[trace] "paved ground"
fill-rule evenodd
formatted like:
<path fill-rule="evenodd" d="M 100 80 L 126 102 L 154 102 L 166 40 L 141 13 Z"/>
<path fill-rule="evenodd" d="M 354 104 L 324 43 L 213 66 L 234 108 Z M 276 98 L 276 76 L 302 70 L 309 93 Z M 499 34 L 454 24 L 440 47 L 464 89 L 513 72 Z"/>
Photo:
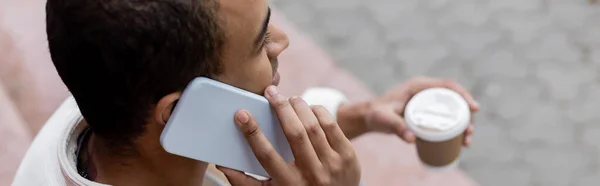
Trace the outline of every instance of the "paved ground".
<path fill-rule="evenodd" d="M 485 108 L 476 117 L 477 127 L 473 146 L 466 151 L 461 167 L 480 184 L 486 186 L 547 186 L 558 185 L 592 186 L 600 184 L 600 113 L 600 39 L 600 4 L 596 5 L 592 0 L 274 0 L 273 5 L 277 7 L 302 29 L 311 35 L 344 67 L 350 70 L 376 91 L 381 92 L 393 85 L 415 75 L 425 74 L 457 79 L 472 91 Z"/>

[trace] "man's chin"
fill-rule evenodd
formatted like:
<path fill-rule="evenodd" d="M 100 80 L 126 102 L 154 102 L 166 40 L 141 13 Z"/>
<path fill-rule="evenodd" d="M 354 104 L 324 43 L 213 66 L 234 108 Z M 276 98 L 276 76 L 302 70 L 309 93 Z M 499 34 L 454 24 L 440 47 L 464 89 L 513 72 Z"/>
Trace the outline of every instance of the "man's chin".
<path fill-rule="evenodd" d="M 280 82 L 281 77 L 280 76 L 279 72 L 276 72 L 272 79 L 272 85 L 274 85 L 278 86 Z"/>

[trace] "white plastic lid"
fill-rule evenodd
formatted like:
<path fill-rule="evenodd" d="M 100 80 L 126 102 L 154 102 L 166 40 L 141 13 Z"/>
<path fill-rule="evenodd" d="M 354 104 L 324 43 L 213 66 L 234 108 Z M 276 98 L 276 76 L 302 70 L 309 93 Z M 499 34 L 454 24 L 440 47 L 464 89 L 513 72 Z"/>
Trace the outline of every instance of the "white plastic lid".
<path fill-rule="evenodd" d="M 463 133 L 466 129 L 470 121 L 470 110 L 466 101 L 457 93 L 449 89 L 443 88 L 431 88 L 420 92 L 414 96 L 407 104 L 404 114 L 405 119 L 410 129 L 414 132 L 416 136 L 426 141 L 437 142 L 449 140 Z"/>

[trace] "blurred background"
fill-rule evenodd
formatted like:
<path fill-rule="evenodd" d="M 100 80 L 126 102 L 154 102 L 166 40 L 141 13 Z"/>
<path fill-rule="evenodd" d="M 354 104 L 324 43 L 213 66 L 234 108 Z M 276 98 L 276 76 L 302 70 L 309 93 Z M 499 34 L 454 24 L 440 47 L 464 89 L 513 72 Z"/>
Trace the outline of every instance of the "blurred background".
<path fill-rule="evenodd" d="M 464 154 L 461 168 L 481 185 L 539 186 L 600 185 L 600 76 L 600 5 L 592 0 L 276 0 L 272 3 L 301 29 L 309 34 L 343 67 L 349 70 L 379 94 L 394 85 L 416 75 L 424 74 L 456 79 L 471 91 L 484 108 L 475 117 L 476 130 L 472 146 Z"/>
<path fill-rule="evenodd" d="M 460 167 L 466 176 L 485 186 L 599 186 L 600 180 L 600 3 L 595 0 L 272 0 L 271 5 L 296 27 L 284 26 L 293 38 L 287 58 L 318 67 L 321 61 L 328 62 L 322 69 L 312 69 L 323 74 L 334 68 L 325 53 L 329 54 L 341 69 L 351 73 L 324 77 L 303 74 L 311 70 L 291 62 L 284 70 L 299 82 L 282 83 L 285 88 L 299 92 L 302 87 L 317 84 L 315 79 L 326 79 L 333 86 L 343 84 L 364 91 L 358 94 L 369 95 L 360 84 L 344 83 L 356 77 L 376 93 L 380 93 L 415 76 L 426 75 L 456 79 L 473 93 L 483 108 L 475 117 L 476 129 L 472 146 L 464 151 Z M 20 160 L 32 138 L 47 118 L 66 96 L 68 92 L 57 77 L 48 57 L 44 26 L 44 0 L 0 0 L 0 95 L 0 185 L 8 185 Z M 397 138 L 373 135 L 354 141 L 358 153 L 366 158 L 367 178 L 392 180 L 396 174 L 401 185 L 466 185 L 449 183 L 450 178 L 461 177 L 462 173 L 439 175 L 426 174 L 418 164 L 413 147 L 402 143 Z M 317 45 L 307 44 L 310 40 L 299 35 L 296 29 L 307 34 Z M 375 156 L 397 148 L 390 157 Z M 277 23 L 284 22 L 282 16 L 275 16 Z M 376 143 L 385 150 L 370 148 Z M 346 88 L 346 93 L 353 92 L 353 88 Z M 317 51 L 322 47 L 326 53 Z M 390 175 L 378 177 L 379 173 Z M 314 55 L 320 60 L 311 60 Z M 408 182 L 409 177 L 418 177 Z"/>

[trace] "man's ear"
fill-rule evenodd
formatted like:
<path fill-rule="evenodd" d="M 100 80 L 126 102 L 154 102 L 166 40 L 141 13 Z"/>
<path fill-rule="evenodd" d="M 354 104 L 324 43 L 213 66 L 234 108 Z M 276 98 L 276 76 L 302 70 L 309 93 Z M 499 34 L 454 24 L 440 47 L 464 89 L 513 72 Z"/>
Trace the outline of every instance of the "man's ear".
<path fill-rule="evenodd" d="M 169 119 L 174 108 L 181 95 L 181 92 L 176 92 L 169 94 L 160 99 L 155 108 L 155 110 L 153 114 L 153 117 L 156 123 L 163 125 L 165 125 Z"/>

